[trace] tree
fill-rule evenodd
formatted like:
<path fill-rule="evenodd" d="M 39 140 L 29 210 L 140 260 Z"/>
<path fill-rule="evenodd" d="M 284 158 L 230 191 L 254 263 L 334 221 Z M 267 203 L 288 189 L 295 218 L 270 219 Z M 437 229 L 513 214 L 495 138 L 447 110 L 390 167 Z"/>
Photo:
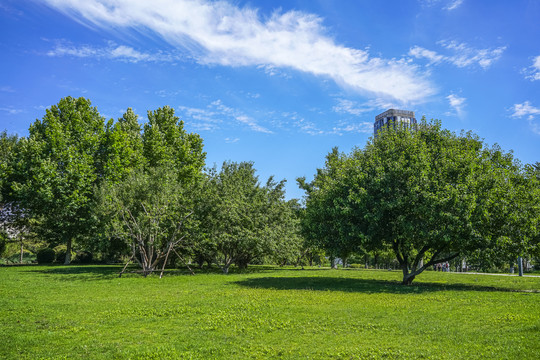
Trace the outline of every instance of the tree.
<path fill-rule="evenodd" d="M 200 231 L 205 234 L 205 256 L 211 258 L 222 270 L 226 274 L 232 264 L 236 264 L 239 268 L 244 268 L 256 259 L 261 260 L 266 256 L 271 256 L 287 244 L 293 244 L 295 240 L 295 221 L 291 205 L 284 202 L 284 181 L 276 182 L 270 177 L 265 186 L 261 187 L 252 162 L 224 162 L 220 171 L 215 168 L 210 169 L 204 185 L 203 201 L 199 203 L 198 213 L 200 220 Z"/>
<path fill-rule="evenodd" d="M 163 270 L 171 254 L 181 257 L 178 251 L 179 246 L 186 244 L 188 235 L 186 223 L 193 212 L 189 197 L 190 191 L 181 185 L 174 170 L 163 167 L 159 167 L 130 173 L 128 177 L 121 181 L 104 185 L 101 189 L 99 198 L 103 213 L 109 213 L 111 219 L 109 231 L 112 235 L 126 240 L 131 249 L 131 260 L 136 261 L 142 269 L 145 277 L 153 272 L 161 263 Z"/>
<path fill-rule="evenodd" d="M 88 99 L 67 97 L 46 111 L 42 120 L 37 120 L 30 126 L 28 138 L 23 140 L 16 170 L 20 178 L 13 185 L 19 199 L 23 202 L 31 217 L 40 218 L 40 226 L 36 229 L 41 237 L 46 239 L 52 244 L 62 243 L 67 246 L 65 264 L 70 264 L 73 240 L 85 238 L 93 226 L 92 210 L 93 190 L 103 177 L 99 170 L 103 168 L 100 147 L 104 131 L 104 119 Z"/>
<path fill-rule="evenodd" d="M 106 164 L 110 174 L 99 190 L 100 218 L 107 219 L 106 234 L 108 239 L 123 239 L 132 252 L 131 260 L 135 260 L 141 267 L 145 276 L 155 271 L 157 266 L 162 265 L 163 271 L 171 253 L 182 258 L 182 250 L 193 246 L 189 240 L 194 222 L 192 217 L 197 186 L 202 176 L 205 156 L 200 135 L 185 132 L 182 121 L 175 116 L 172 108 L 167 106 L 148 113 L 148 120 L 141 135 L 136 116 L 129 108 L 125 115 L 107 132 L 109 144 L 116 144 L 121 146 L 104 146 L 112 155 L 104 157 L 110 161 Z"/>
<path fill-rule="evenodd" d="M 451 260 L 465 253 L 492 247 L 508 238 L 512 246 L 500 247 L 501 251 L 515 253 L 523 250 L 534 233 L 538 215 L 533 208 L 534 198 L 525 195 L 526 184 L 532 180 L 523 173 L 522 168 L 509 153 L 504 153 L 498 147 L 488 148 L 472 133 L 457 135 L 441 128 L 439 122 L 427 123 L 424 119 L 416 131 L 391 127 L 383 131 L 362 149 L 355 149 L 350 155 L 340 154 L 335 150 L 327 157 L 326 167 L 318 172 L 313 182 L 307 185 L 302 178 L 299 183 L 307 190 L 305 227 L 309 233 L 331 249 L 362 247 L 367 251 L 392 249 L 403 273 L 403 284 L 411 284 L 414 278 L 430 266 Z M 502 198 L 506 204 L 515 203 L 511 206 L 499 205 Z"/>
<path fill-rule="evenodd" d="M 17 135 L 9 135 L 4 130 L 0 135 L 0 230 L 5 236 L 5 242 L 17 242 L 20 249 L 19 262 L 23 263 L 24 245 L 24 239 L 30 229 L 28 216 L 25 212 L 20 203 L 16 202 L 13 193 L 11 185 L 14 179 L 14 168 L 20 145 L 20 141 Z"/>

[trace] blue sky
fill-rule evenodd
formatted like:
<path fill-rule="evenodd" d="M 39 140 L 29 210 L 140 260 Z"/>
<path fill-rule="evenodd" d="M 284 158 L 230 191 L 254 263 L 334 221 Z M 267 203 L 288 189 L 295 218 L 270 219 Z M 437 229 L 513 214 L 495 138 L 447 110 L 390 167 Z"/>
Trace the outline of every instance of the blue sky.
<path fill-rule="evenodd" d="M 254 161 L 263 182 L 269 175 L 288 180 L 287 198 L 303 196 L 294 179 L 302 175 L 310 179 L 334 145 L 347 152 L 356 146 L 363 147 L 371 135 L 375 115 L 389 108 L 413 110 L 417 117 L 440 118 L 444 127 L 455 131 L 472 130 L 490 144 L 497 143 L 525 163 L 540 162 L 540 1 L 454 0 L 369 1 L 355 0 L 224 1 L 144 0 L 0 0 L 0 129 L 25 136 L 32 121 L 43 116 L 46 108 L 68 95 L 88 97 L 104 116 L 117 119 L 130 106 L 145 121 L 147 111 L 166 105 L 173 107 L 189 131 L 199 133 L 204 140 L 208 166 L 227 160 Z"/>

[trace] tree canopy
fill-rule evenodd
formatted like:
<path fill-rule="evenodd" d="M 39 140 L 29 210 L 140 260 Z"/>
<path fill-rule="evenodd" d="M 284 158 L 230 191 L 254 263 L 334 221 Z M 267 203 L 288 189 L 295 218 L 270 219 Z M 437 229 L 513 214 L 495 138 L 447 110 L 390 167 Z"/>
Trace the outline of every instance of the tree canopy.
<path fill-rule="evenodd" d="M 349 251 L 356 248 L 385 250 L 392 249 L 403 272 L 403 284 L 410 284 L 418 274 L 433 265 L 479 249 L 496 248 L 509 256 L 515 256 L 530 249 L 531 240 L 537 232 L 538 216 L 538 195 L 536 182 L 513 157 L 496 146 L 489 148 L 473 133 L 456 134 L 441 128 L 439 121 L 428 122 L 424 120 L 416 131 L 391 127 L 381 132 L 362 149 L 357 148 L 350 154 L 339 154 L 336 148 L 327 157 L 325 168 L 319 170 L 311 184 L 300 178 L 299 183 L 307 192 L 304 228 L 306 234 L 332 250 Z"/>

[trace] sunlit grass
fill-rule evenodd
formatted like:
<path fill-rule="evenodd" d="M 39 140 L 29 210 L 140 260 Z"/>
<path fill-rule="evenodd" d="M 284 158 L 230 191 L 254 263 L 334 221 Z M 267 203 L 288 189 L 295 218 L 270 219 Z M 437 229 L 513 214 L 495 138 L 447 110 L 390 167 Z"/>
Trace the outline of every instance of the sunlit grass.
<path fill-rule="evenodd" d="M 396 271 L 254 268 L 249 272 L 232 274 L 202 273 L 192 276 L 182 273 L 169 273 L 162 279 L 131 274 L 118 278 L 119 267 L 96 266 L 64 267 L 0 267 L 0 358 L 15 359 L 63 358 L 208 359 L 265 359 L 269 358 L 302 359 L 401 358 L 462 359 L 499 358 L 535 358 L 540 351 L 540 278 L 526 278 L 427 272 L 419 276 L 410 288 L 399 285 L 400 273 Z"/>

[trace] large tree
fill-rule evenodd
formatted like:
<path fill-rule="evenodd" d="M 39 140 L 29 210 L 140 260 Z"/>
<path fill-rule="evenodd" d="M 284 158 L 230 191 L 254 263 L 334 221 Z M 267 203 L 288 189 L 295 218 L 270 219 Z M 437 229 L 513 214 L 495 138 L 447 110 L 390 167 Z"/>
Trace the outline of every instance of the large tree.
<path fill-rule="evenodd" d="M 104 177 L 100 170 L 103 169 L 101 147 L 104 130 L 104 119 L 88 99 L 67 97 L 46 111 L 42 120 L 37 120 L 30 126 L 28 138 L 23 139 L 16 170 L 19 179 L 12 184 L 18 197 L 28 211 L 29 215 L 40 220 L 39 235 L 53 244 L 65 244 L 67 248 L 65 264 L 69 264 L 71 260 L 71 253 L 73 241 L 87 236 L 93 227 L 92 207 L 94 186 Z"/>
<path fill-rule="evenodd" d="M 392 249 L 403 272 L 403 284 L 411 284 L 415 277 L 427 268 L 435 264 L 448 261 L 468 252 L 505 243 L 500 249 L 515 255 L 526 248 L 535 232 L 538 215 L 534 206 L 535 197 L 526 194 L 526 188 L 534 179 L 526 174 L 510 153 L 505 153 L 497 147 L 489 148 L 472 133 L 457 135 L 440 127 L 440 122 L 423 122 L 416 131 L 391 127 L 381 132 L 362 149 L 356 149 L 349 155 L 332 152 L 327 159 L 326 167 L 318 171 L 313 183 L 307 184 L 300 178 L 300 184 L 307 190 L 305 226 L 309 233 L 331 249 L 351 249 L 361 246 L 365 251 Z"/>

